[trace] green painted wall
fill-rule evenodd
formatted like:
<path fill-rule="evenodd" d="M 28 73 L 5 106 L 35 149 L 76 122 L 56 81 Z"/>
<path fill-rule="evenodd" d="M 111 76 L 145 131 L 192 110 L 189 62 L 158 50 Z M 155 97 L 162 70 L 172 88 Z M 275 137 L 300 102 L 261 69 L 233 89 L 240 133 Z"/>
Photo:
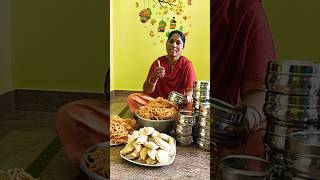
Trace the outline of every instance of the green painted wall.
<path fill-rule="evenodd" d="M 152 0 L 149 1 L 150 7 L 153 11 L 152 17 L 158 21 L 152 26 L 150 20 L 144 24 L 140 22 L 139 13 L 141 10 L 148 7 L 148 1 L 138 1 L 112 0 L 111 3 L 111 50 L 111 90 L 136 90 L 141 91 L 148 72 L 151 65 L 154 60 L 159 57 L 166 54 L 165 43 L 166 40 L 165 33 L 158 33 L 157 30 L 159 22 L 161 18 L 152 7 L 154 3 Z M 168 15 L 162 17 L 167 23 L 166 31 L 169 29 L 169 22 L 167 18 L 171 19 L 174 15 L 177 19 L 177 23 L 181 21 L 184 26 L 184 31 L 190 33 L 186 37 L 186 44 L 182 54 L 192 61 L 196 74 L 198 80 L 210 80 L 210 0 L 202 0 L 200 1 L 192 1 L 192 5 L 185 8 L 181 16 L 177 16 L 169 10 Z M 188 21 L 182 19 L 183 16 L 190 17 Z M 161 37 L 165 37 L 164 43 L 160 43 Z M 154 37 L 150 36 L 150 31 L 154 32 Z M 137 8 L 136 1 L 140 4 Z"/>
<path fill-rule="evenodd" d="M 12 90 L 12 78 L 11 63 L 10 54 L 11 56 L 10 49 L 10 0 L 1 0 L 0 3 L 0 95 Z"/>
<path fill-rule="evenodd" d="M 62 91 L 103 92 L 106 68 L 109 64 L 108 43 L 109 34 L 107 5 L 105 0 L 45 0 L 12 0 L 12 47 L 13 86 L 17 89 L 55 90 Z"/>
<path fill-rule="evenodd" d="M 278 57 L 282 59 L 293 59 L 320 60 L 320 52 L 319 48 L 320 36 L 320 25 L 319 21 L 320 15 L 320 0 L 309 0 L 305 1 L 301 0 L 264 0 L 263 2 L 265 9 L 267 15 L 270 23 L 273 35 L 276 46 Z"/>

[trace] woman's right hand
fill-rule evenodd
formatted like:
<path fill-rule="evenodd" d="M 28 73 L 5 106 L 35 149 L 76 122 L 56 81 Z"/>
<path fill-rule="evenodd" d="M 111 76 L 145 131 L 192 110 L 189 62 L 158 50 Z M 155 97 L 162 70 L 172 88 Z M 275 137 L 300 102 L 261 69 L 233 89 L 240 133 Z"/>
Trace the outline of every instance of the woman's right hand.
<path fill-rule="evenodd" d="M 156 80 L 155 81 L 159 78 L 161 79 L 161 78 L 165 77 L 165 68 L 163 67 L 161 67 L 160 62 L 158 59 L 157 62 L 158 66 L 156 67 L 154 72 L 153 73 L 152 80 Z"/>

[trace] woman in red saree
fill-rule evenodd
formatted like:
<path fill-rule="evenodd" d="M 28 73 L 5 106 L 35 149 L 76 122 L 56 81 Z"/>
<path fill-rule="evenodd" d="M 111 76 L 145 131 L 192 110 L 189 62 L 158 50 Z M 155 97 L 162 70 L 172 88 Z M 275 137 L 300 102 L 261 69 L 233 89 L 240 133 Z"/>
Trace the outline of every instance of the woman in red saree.
<path fill-rule="evenodd" d="M 263 111 L 263 107 L 265 99 L 265 78 L 267 71 L 267 65 L 269 61 L 275 58 L 275 51 L 271 32 L 260 0 L 215 0 L 211 2 L 211 46 L 210 63 L 211 96 L 223 100 L 232 104 L 240 104 L 245 113 L 244 124 L 240 127 L 231 127 L 225 128 L 229 133 L 238 136 L 238 141 L 224 141 L 218 142 L 218 150 L 217 154 L 219 157 L 231 154 L 245 154 L 263 157 L 265 151 L 263 142 L 266 122 Z"/>
<path fill-rule="evenodd" d="M 109 139 L 109 102 L 110 97 L 109 92 L 109 69 L 105 81 L 105 90 L 106 100 L 95 100 L 91 99 L 77 100 L 66 104 L 60 108 L 57 114 L 55 124 L 57 133 L 59 137 L 67 156 L 72 162 L 75 166 L 79 166 L 79 163 L 83 154 L 90 146 L 103 142 L 107 142 Z"/>
<path fill-rule="evenodd" d="M 143 88 L 143 93 L 134 93 L 128 96 L 128 104 L 131 112 L 135 112 L 139 107 L 146 105 L 148 101 L 152 100 L 153 98 L 160 97 L 167 98 L 172 90 L 188 96 L 189 101 L 192 98 L 193 84 L 196 78 L 194 69 L 191 61 L 181 55 L 183 49 L 185 45 L 185 37 L 183 33 L 179 31 L 172 31 L 169 35 L 166 44 L 167 55 L 160 57 L 156 60 L 152 64 L 148 74 L 147 78 L 144 83 Z"/>

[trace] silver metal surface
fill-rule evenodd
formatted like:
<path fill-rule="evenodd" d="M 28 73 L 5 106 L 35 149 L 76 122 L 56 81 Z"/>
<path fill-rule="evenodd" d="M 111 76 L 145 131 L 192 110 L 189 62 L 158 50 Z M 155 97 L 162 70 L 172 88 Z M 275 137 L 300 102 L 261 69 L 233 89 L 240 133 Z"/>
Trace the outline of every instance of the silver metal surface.
<path fill-rule="evenodd" d="M 185 110 L 181 110 L 179 113 L 178 122 L 180 125 L 185 126 L 191 126 L 195 124 L 195 118 L 192 112 L 190 111 Z"/>
<path fill-rule="evenodd" d="M 201 127 L 199 129 L 199 137 L 208 138 L 210 138 L 210 129 L 206 129 Z"/>
<path fill-rule="evenodd" d="M 185 145 L 191 145 L 193 141 L 193 137 L 192 136 L 188 136 L 184 137 L 178 135 L 177 134 L 176 139 L 180 144 Z"/>
<path fill-rule="evenodd" d="M 316 122 L 320 122 L 318 121 L 319 117 L 319 109 L 315 108 L 311 108 L 307 106 L 284 106 L 274 105 L 266 103 L 264 107 L 264 112 L 266 115 L 271 117 L 276 120 L 281 121 L 297 121 L 307 123 Z"/>
<path fill-rule="evenodd" d="M 320 66 L 319 62 L 315 61 L 297 60 L 275 60 L 270 62 L 268 68 L 268 72 L 280 73 L 287 74 L 307 74 L 320 75 Z"/>
<path fill-rule="evenodd" d="M 270 148 L 278 150 L 285 150 L 285 146 L 286 136 L 284 135 L 278 135 L 267 133 L 265 136 L 265 141 L 268 145 Z"/>
<path fill-rule="evenodd" d="M 221 159 L 218 168 L 219 173 L 220 171 L 221 177 L 222 179 L 227 180 L 267 180 L 271 179 L 272 175 L 273 175 L 274 171 L 270 162 L 260 158 L 252 156 L 240 155 L 230 155 Z"/>
<path fill-rule="evenodd" d="M 168 101 L 169 100 L 176 103 L 177 106 L 182 106 L 187 104 L 187 97 L 184 95 L 174 91 L 171 91 L 168 97 Z"/>
<path fill-rule="evenodd" d="M 315 177 L 319 177 L 320 179 L 320 156 L 307 156 L 299 155 L 291 153 L 286 153 L 285 158 L 285 162 L 287 169 L 292 170 L 299 173 L 303 177 L 311 178 Z"/>
<path fill-rule="evenodd" d="M 200 117 L 199 124 L 200 127 L 210 129 L 210 117 Z"/>
<path fill-rule="evenodd" d="M 199 107 L 200 113 L 200 115 L 204 117 L 209 116 L 210 116 L 210 103 L 208 102 L 204 103 L 201 103 Z"/>
<path fill-rule="evenodd" d="M 299 74 L 277 74 L 269 73 L 267 76 L 267 87 L 269 91 L 271 91 L 284 94 L 299 95 L 318 96 L 320 95 L 320 76 L 307 75 Z"/>
<path fill-rule="evenodd" d="M 234 111 L 222 108 L 213 104 L 211 104 L 210 114 L 212 114 L 209 116 L 215 120 L 221 121 L 236 125 L 240 125 L 242 122 L 242 118 L 243 114 L 242 113 L 238 111 Z"/>
<path fill-rule="evenodd" d="M 314 107 L 320 107 L 320 98 L 316 96 L 304 96 L 290 95 L 286 95 L 273 93 L 269 91 L 266 96 L 266 101 L 267 103 L 276 105 L 285 106 L 308 106 L 309 108 Z"/>
<path fill-rule="evenodd" d="M 181 136 L 188 136 L 192 135 L 192 127 L 194 126 L 187 125 L 183 125 L 177 124 L 176 127 L 176 133 Z"/>
<path fill-rule="evenodd" d="M 193 86 L 195 88 L 210 88 L 210 81 L 200 80 L 196 80 L 198 81 L 194 81 Z"/>
<path fill-rule="evenodd" d="M 320 156 L 320 131 L 297 131 L 299 132 L 294 132 L 290 134 L 287 136 L 286 145 L 286 152 L 303 156 Z"/>
<path fill-rule="evenodd" d="M 267 123 L 267 133 L 278 135 L 286 136 L 287 135 L 290 133 L 290 127 L 283 126 L 273 123 Z"/>
<path fill-rule="evenodd" d="M 200 138 L 198 138 L 197 143 L 200 148 L 206 150 L 210 150 L 210 141 L 208 141 L 204 139 Z"/>
<path fill-rule="evenodd" d="M 225 130 L 226 127 L 230 125 L 230 124 L 222 122 L 214 121 L 213 122 L 211 128 L 213 130 L 214 134 L 222 134 L 220 135 L 224 134 L 228 134 Z"/>

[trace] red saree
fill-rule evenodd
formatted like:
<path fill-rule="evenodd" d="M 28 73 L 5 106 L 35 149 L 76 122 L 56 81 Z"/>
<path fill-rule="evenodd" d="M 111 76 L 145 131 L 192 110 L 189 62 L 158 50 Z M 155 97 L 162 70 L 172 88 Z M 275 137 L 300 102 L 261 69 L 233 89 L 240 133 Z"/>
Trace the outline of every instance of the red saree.
<path fill-rule="evenodd" d="M 158 97 L 162 97 L 167 98 L 169 94 L 171 91 L 175 91 L 180 93 L 185 94 L 186 91 L 192 89 L 193 87 L 193 82 L 195 81 L 196 77 L 192 62 L 183 56 L 180 56 L 175 65 L 173 70 L 169 70 L 169 64 L 168 59 L 164 56 L 157 58 L 160 62 L 161 66 L 165 68 L 165 72 L 166 74 L 164 78 L 158 80 L 154 92 L 150 95 L 155 98 Z M 157 66 L 157 61 L 154 61 L 149 71 L 147 79 L 149 79 L 152 74 L 152 73 Z"/>
<path fill-rule="evenodd" d="M 265 89 L 265 78 L 267 71 L 267 63 L 276 56 L 270 29 L 260 0 L 215 0 L 211 2 L 211 20 L 210 24 L 211 30 L 210 63 L 211 96 L 223 100 L 232 104 L 237 104 L 249 91 Z M 224 147 L 219 147 L 218 152 L 218 156 L 224 156 L 230 154 L 245 154 L 264 157 L 264 145 L 263 140 L 265 127 L 261 127 L 248 137 L 247 142 L 236 149 L 228 149 Z"/>
<path fill-rule="evenodd" d="M 224 100 L 232 104 L 237 104 L 240 96 L 244 95 L 248 92 L 255 89 L 265 89 L 265 78 L 267 70 L 267 63 L 276 56 L 272 38 L 272 35 L 260 0 L 216 0 L 211 2 L 211 48 L 211 53 L 210 64 L 211 62 L 210 74 L 212 95 L 217 98 Z"/>

